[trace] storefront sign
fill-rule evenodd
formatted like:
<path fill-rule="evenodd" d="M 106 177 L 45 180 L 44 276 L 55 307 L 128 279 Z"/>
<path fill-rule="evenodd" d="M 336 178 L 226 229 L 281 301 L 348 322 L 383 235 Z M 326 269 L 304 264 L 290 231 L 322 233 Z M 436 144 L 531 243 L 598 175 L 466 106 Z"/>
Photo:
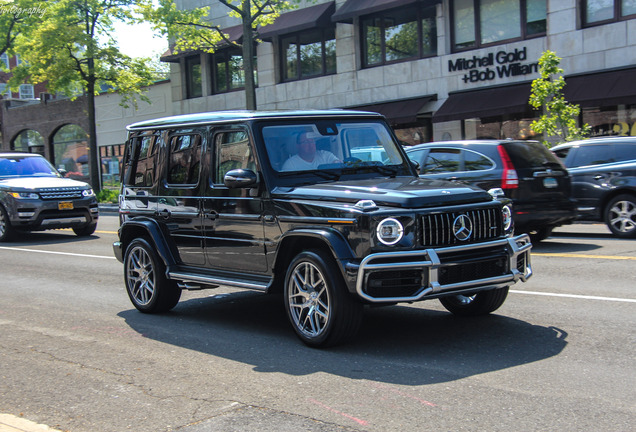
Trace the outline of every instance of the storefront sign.
<path fill-rule="evenodd" d="M 466 71 L 462 79 L 464 83 L 474 83 L 493 80 L 496 78 L 504 78 L 538 73 L 538 62 L 528 63 L 524 63 L 527 59 L 527 47 L 520 49 L 516 49 L 512 52 L 500 51 L 482 57 L 474 56 L 471 58 L 462 58 L 448 61 L 448 68 L 449 72 Z"/>

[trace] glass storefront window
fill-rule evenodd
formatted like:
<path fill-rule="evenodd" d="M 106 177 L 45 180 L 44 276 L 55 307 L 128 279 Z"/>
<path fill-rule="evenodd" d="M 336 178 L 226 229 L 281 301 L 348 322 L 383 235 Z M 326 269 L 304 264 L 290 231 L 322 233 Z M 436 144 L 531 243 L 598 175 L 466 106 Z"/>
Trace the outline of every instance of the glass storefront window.
<path fill-rule="evenodd" d="M 53 138 L 53 163 L 56 168 L 60 169 L 64 169 L 68 172 L 65 176 L 88 182 L 90 181 L 89 170 L 89 160 L 88 135 L 79 125 L 70 124 L 62 127 L 55 134 Z"/>
<path fill-rule="evenodd" d="M 34 130 L 25 130 L 20 133 L 14 140 L 11 145 L 12 150 L 24 152 L 38 153 L 43 154 L 44 152 L 44 142 L 43 138 L 40 133 Z"/>
<path fill-rule="evenodd" d="M 587 108 L 582 109 L 582 121 L 590 125 L 592 129 L 592 136 L 636 136 L 636 105 L 618 105 L 620 106 L 597 108 L 599 107 Z"/>

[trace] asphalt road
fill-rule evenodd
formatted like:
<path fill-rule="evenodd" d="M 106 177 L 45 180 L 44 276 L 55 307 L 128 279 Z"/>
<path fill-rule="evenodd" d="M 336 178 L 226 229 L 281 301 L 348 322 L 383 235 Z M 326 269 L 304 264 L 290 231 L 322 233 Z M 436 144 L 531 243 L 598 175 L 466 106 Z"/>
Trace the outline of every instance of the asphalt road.
<path fill-rule="evenodd" d="M 435 301 L 367 310 L 360 336 L 349 345 L 327 350 L 310 349 L 301 344 L 286 321 L 281 299 L 252 292 L 222 289 L 184 293 L 180 304 L 169 314 L 150 316 L 135 311 L 123 288 L 122 265 L 113 258 L 111 244 L 116 239 L 116 216 L 102 216 L 95 236 L 80 240 L 69 230 L 26 235 L 20 242 L 0 244 L 0 413 L 11 414 L 69 432 L 133 431 L 137 432 L 280 431 L 631 431 L 636 423 L 636 282 L 636 241 L 614 239 L 603 225 L 575 225 L 557 230 L 553 237 L 533 249 L 534 276 L 528 283 L 515 286 L 506 303 L 493 315 L 476 319 L 455 319 Z"/>

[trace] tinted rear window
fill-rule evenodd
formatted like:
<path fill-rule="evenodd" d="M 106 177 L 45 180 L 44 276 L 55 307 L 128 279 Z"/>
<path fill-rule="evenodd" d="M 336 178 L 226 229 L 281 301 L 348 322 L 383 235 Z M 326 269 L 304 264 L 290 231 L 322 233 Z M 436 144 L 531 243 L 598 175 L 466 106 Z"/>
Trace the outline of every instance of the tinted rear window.
<path fill-rule="evenodd" d="M 555 163 L 560 164 L 558 158 L 543 145 L 538 142 L 511 142 L 503 144 L 516 169 L 531 168 L 544 168 L 547 166 Z"/>

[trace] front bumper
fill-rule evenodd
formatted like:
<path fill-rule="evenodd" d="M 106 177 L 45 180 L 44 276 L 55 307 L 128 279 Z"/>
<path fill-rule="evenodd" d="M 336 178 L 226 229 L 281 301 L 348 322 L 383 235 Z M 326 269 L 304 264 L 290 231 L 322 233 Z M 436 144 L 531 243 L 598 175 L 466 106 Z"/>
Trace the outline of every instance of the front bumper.
<path fill-rule="evenodd" d="M 52 229 L 82 227 L 95 222 L 99 216 L 98 203 L 94 197 L 87 197 L 87 198 L 71 200 L 63 200 L 72 203 L 72 208 L 67 210 L 61 208 L 57 200 L 32 200 L 14 201 L 13 205 L 7 206 L 10 220 L 13 227 L 17 229 L 32 231 L 38 231 Z"/>
<path fill-rule="evenodd" d="M 370 254 L 362 260 L 357 270 L 356 293 L 364 300 L 374 303 L 412 302 L 440 297 L 452 294 L 459 294 L 512 285 L 520 280 L 524 282 L 532 276 L 530 251 L 532 246 L 528 236 L 524 234 L 515 237 L 487 242 L 440 248 Z"/>

